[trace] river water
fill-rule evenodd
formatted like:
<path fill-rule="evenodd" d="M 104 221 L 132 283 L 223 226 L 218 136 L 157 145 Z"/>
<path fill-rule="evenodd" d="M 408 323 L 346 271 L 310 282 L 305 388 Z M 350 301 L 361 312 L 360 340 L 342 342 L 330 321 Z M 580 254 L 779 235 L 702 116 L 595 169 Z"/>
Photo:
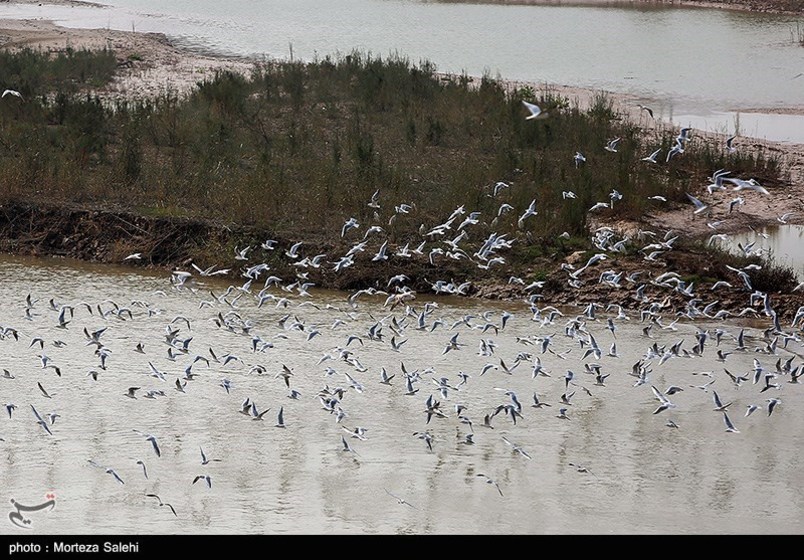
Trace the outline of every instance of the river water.
<path fill-rule="evenodd" d="M 316 291 L 304 298 L 273 288 L 271 294 L 290 297 L 287 308 L 269 301 L 258 309 L 254 290 L 217 301 L 229 283 L 195 280 L 190 288 L 174 289 L 164 274 L 59 260 L 4 257 L 0 263 L 0 325 L 17 329 L 20 337 L 1 340 L 4 367 L 15 379 L 0 378 L 0 403 L 18 406 L 0 421 L 0 487 L 6 499 L 33 506 L 55 494 L 55 508 L 26 514 L 29 529 L 18 529 L 4 519 L 6 533 L 455 533 L 604 534 L 799 533 L 804 509 L 804 490 L 798 481 L 804 446 L 804 393 L 787 375 L 776 378 L 777 387 L 760 393 L 765 381 L 733 384 L 723 370 L 753 377 L 753 359 L 772 372 L 778 358 L 802 362 L 802 342 L 792 341 L 775 356 L 757 352 L 767 321 L 677 323 L 674 331 L 654 327 L 648 339 L 637 316 L 617 320 L 613 335 L 603 319 L 585 323 L 604 351 L 600 359 L 584 356 L 578 340 L 564 335 L 566 321 L 583 310 L 566 308 L 553 324 L 541 325 L 524 303 L 497 303 L 419 295 L 412 305 L 420 312 L 427 301 L 439 304 L 426 318 L 427 330 L 416 330 L 417 319 L 383 306 L 384 296 L 359 296 L 352 310 L 344 293 Z M 692 350 L 696 329 L 725 329 L 720 348 L 732 352 L 740 327 L 745 327 L 747 352 L 735 352 L 719 363 L 714 340 L 709 340 L 702 358 L 647 359 L 652 365 L 644 385 L 628 372 L 653 344 Z M 492 419 L 493 429 L 482 427 L 484 415 L 511 401 L 504 390 L 514 391 L 524 407 L 516 425 L 502 413 Z M 339 423 L 316 396 L 326 386 L 346 389 L 339 406 L 347 414 Z M 657 414 L 651 384 L 663 391 L 672 384 L 684 389 L 669 398 L 677 406 Z M 169 360 L 166 327 L 179 329 L 177 340 L 190 339 L 188 353 Z M 107 330 L 98 338 L 110 353 L 105 371 L 83 331 Z M 211 359 L 210 347 L 222 363 L 197 361 L 183 394 L 174 383 L 197 354 Z M 726 433 L 723 414 L 714 410 L 712 389 L 717 391 L 739 433 Z M 421 372 L 416 395 L 407 396 L 401 366 Z M 248 397 L 267 413 L 261 422 L 239 413 L 240 405 Z M 227 320 L 252 324 L 249 336 L 216 325 L 220 312 Z M 474 426 L 474 445 L 460 444 L 471 428 L 458 420 L 454 407 L 459 402 Z M 446 416 L 426 422 L 425 401 L 432 393 Z M 59 413 L 49 436 L 35 420 L 31 405 L 42 415 Z M 49 299 L 57 306 L 74 305 L 74 316 L 63 329 Z M 600 387 L 582 364 L 598 362 L 608 376 Z M 406 341 L 397 353 L 390 345 L 392 316 L 403 325 L 394 342 Z M 521 340 L 553 335 L 548 353 Z M 519 352 L 531 353 L 510 375 L 501 370 L 500 359 L 510 368 Z M 499 328 L 504 310 L 513 314 L 502 331 L 481 331 L 487 320 Z M 564 419 L 559 419 L 560 395 L 574 391 Z M 532 362 L 538 356 L 549 376 L 531 377 Z M 369 339 L 368 329 L 381 320 L 383 341 Z M 366 427 L 365 441 L 350 437 L 343 428 Z M 480 339 L 494 341 L 494 354 L 479 355 Z M 434 381 L 443 376 L 452 388 L 444 399 Z M 435 437 L 431 449 L 413 433 L 427 430 Z M 382 366 L 395 376 L 389 386 L 379 383 Z M 252 351 L 252 334 L 273 347 Z M 289 390 L 280 375 L 283 363 L 292 370 Z M 148 496 L 150 492 L 174 506 L 177 516 Z M 531 408 L 533 392 L 552 407 Z M 339 358 L 337 348 L 349 348 L 353 365 Z M 153 434 L 161 451 L 159 458 L 143 434 Z M 769 417 L 766 406 L 771 396 L 782 401 Z M 41 367 L 42 352 L 61 370 Z M 98 304 L 105 313 L 117 306 L 132 311 L 100 316 Z M 442 354 L 454 334 L 461 347 Z M 149 362 L 165 376 L 165 382 L 151 376 Z M 164 397 L 144 398 L 147 390 L 164 390 Z M 26 294 L 36 301 L 26 320 Z M 140 387 L 136 399 L 125 397 L 128 387 Z M 749 403 L 764 407 L 744 418 Z M 516 452 L 502 437 L 521 447 L 530 458 Z M 619 358 L 605 355 L 615 340 Z M 286 428 L 275 427 L 282 406 Z M 499 486 L 499 491 L 477 474 L 489 475 Z M 209 474 L 213 487 L 193 479 Z M 564 378 L 568 368 L 576 374 L 569 386 Z M 220 383 L 225 377 L 232 383 L 229 395 Z M 342 450 L 344 435 L 356 453 Z M 202 466 L 200 446 L 211 461 Z M 39 336 L 46 346 L 28 347 Z M 485 363 L 499 366 L 480 375 Z M 96 381 L 86 374 L 90 369 L 100 372 Z M 446 324 L 428 332 L 438 318 Z M 461 387 L 460 371 L 471 375 Z M 226 354 L 240 359 L 223 365 Z M 124 485 L 105 470 L 114 469 Z M 147 480 L 137 460 L 146 464 Z"/>
<path fill-rule="evenodd" d="M 803 446 L 804 396 L 788 374 L 769 381 L 780 386 L 763 391 L 765 380 L 753 384 L 754 360 L 772 373 L 779 358 L 801 365 L 804 351 L 798 339 L 768 355 L 762 332 L 768 320 L 678 322 L 673 330 L 655 326 L 647 337 L 637 315 L 616 320 L 616 340 L 603 320 L 585 322 L 603 350 L 601 358 L 585 357 L 577 338 L 565 336 L 565 322 L 583 311 L 569 308 L 551 324 L 542 325 L 525 304 L 485 302 L 420 294 L 412 304 L 419 313 L 427 302 L 438 302 L 421 331 L 403 309 L 383 307 L 384 297 L 361 296 L 352 310 L 344 293 L 312 290 L 308 299 L 273 288 L 272 294 L 288 297 L 287 308 L 255 301 L 258 288 L 219 300 L 229 283 L 197 278 L 190 288 L 175 289 L 163 273 L 58 260 L 3 257 L 0 261 L 0 324 L 19 332 L 0 341 L 9 378 L 0 378 L 0 403 L 17 405 L 10 416 L 0 409 L 0 490 L 21 504 L 36 505 L 55 495 L 55 508 L 26 514 L 27 530 L 6 522 L 6 533 L 454 533 L 603 534 L 799 533 L 804 501 L 798 474 Z M 111 0 L 112 8 L 2 5 L 0 17 L 43 17 L 68 25 L 164 32 L 186 45 L 234 53 L 287 57 L 291 43 L 296 57 L 308 59 L 355 48 L 432 59 L 441 70 L 624 91 L 651 100 L 660 116 L 689 121 L 738 109 L 804 106 L 804 50 L 790 39 L 793 18 L 719 11 L 658 8 L 523 6 L 379 0 L 230 2 Z M 721 362 L 711 339 L 702 357 L 645 358 L 652 344 L 692 350 L 698 329 L 725 330 L 720 348 L 731 353 Z M 493 428 L 482 427 L 484 415 L 511 401 L 504 391 L 513 391 L 524 406 L 516 425 L 502 413 L 492 418 Z M 342 420 L 323 408 L 318 395 L 323 388 L 343 387 Z M 109 352 L 105 371 L 83 331 L 107 329 L 99 338 Z M 651 385 L 663 391 L 672 384 L 685 389 L 669 397 L 676 406 L 659 413 Z M 189 340 L 187 353 L 169 357 L 165 329 L 178 327 L 177 339 Z M 195 378 L 179 392 L 174 384 L 197 355 L 212 360 L 211 348 L 220 361 L 194 363 Z M 726 433 L 723 414 L 714 410 L 713 390 L 717 391 L 739 433 Z M 267 412 L 261 422 L 238 412 L 247 397 Z M 219 315 L 252 325 L 248 335 L 221 328 Z M 406 395 L 402 366 L 421 373 L 414 395 Z M 652 364 L 644 384 L 628 373 L 640 358 Z M 58 414 L 49 436 L 35 420 L 31 405 L 42 415 Z M 426 419 L 425 402 L 431 393 L 447 417 Z M 609 375 L 601 387 L 583 366 L 594 361 Z M 407 340 L 396 352 L 390 344 L 392 317 L 404 324 L 394 342 Z M 60 329 L 57 309 L 66 303 L 76 309 Z M 488 322 L 500 327 L 503 312 L 514 314 L 502 331 L 479 329 Z M 532 363 L 537 356 L 550 376 L 531 377 Z M 530 353 L 510 375 L 501 370 L 523 352 Z M 371 340 L 367 331 L 381 320 L 384 340 Z M 455 404 L 464 405 L 473 428 L 457 419 Z M 745 327 L 747 351 L 734 351 L 740 329 Z M 542 354 L 536 337 L 552 336 L 551 351 Z M 443 376 L 451 387 L 444 398 L 434 382 Z M 365 441 L 346 434 L 356 426 L 366 427 Z M 478 354 L 482 339 L 494 343 L 494 353 Z M 751 378 L 737 387 L 724 370 Z M 253 352 L 252 334 L 272 345 Z M 175 508 L 176 516 L 147 494 L 156 494 Z M 288 387 L 280 375 L 283 363 L 293 371 Z M 428 430 L 433 437 L 432 450 L 416 435 Z M 394 377 L 389 386 L 379 382 L 383 366 Z M 531 408 L 533 393 L 552 407 Z M 353 351 L 351 364 L 340 358 L 339 347 Z M 457 332 L 459 348 L 443 352 Z M 26 314 L 26 294 L 39 301 Z M 59 370 L 41 367 L 43 353 Z M 768 415 L 768 398 L 783 401 Z M 274 427 L 281 407 L 286 428 Z M 560 403 L 561 394 L 575 392 L 567 406 Z M 156 436 L 160 457 L 144 434 Z M 773 136 L 756 124 L 754 136 Z M 132 313 L 106 314 L 117 305 Z M 164 395 L 146 399 L 149 390 L 163 390 Z M 460 443 L 474 429 L 474 444 Z M 763 406 L 746 418 L 747 405 Z M 605 355 L 615 341 L 618 357 Z M 149 361 L 165 380 L 152 376 Z M 201 465 L 201 447 L 211 461 Z M 355 451 L 344 451 L 343 436 Z"/>
<path fill-rule="evenodd" d="M 744 250 L 750 246 L 748 252 L 760 255 L 779 265 L 791 268 L 794 272 L 799 281 L 804 281 L 804 225 L 780 224 L 740 233 L 728 237 L 725 248 L 737 255 L 745 254 Z"/>
<path fill-rule="evenodd" d="M 804 107 L 804 49 L 794 40 L 797 17 L 716 10 L 637 6 L 534 6 L 407 0 L 243 0 L 224 2 L 208 0 L 107 0 L 103 8 L 3 4 L 0 18 L 46 18 L 66 26 L 164 32 L 181 44 L 235 54 L 288 58 L 291 47 L 296 58 L 307 59 L 359 49 L 382 55 L 399 52 L 415 62 L 428 58 L 443 72 L 499 75 L 507 79 L 587 87 L 634 94 L 653 106 L 657 116 L 680 124 L 733 133 L 737 111 L 742 111 L 740 134 L 804 144 L 804 116 L 786 116 L 781 122 L 760 109 Z"/>

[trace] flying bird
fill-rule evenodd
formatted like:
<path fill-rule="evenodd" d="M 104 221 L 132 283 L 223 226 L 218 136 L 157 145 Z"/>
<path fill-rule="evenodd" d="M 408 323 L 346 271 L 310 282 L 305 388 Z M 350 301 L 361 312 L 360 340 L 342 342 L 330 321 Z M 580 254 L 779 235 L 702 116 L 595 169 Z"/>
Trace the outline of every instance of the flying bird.
<path fill-rule="evenodd" d="M 146 494 L 146 497 L 150 497 L 155 498 L 157 499 L 159 503 L 157 504 L 161 507 L 167 507 L 172 511 L 173 515 L 177 517 L 177 514 L 173 506 L 169 503 L 164 503 L 158 495 L 154 494 Z"/>
<path fill-rule="evenodd" d="M 621 140 L 622 139 L 618 137 L 613 139 L 609 141 L 608 142 L 604 148 L 606 150 L 614 153 L 618 152 L 618 146 Z"/>
<path fill-rule="evenodd" d="M 522 103 L 529 112 L 529 114 L 526 118 L 526 120 L 537 119 L 541 119 L 547 117 L 547 112 L 542 110 L 539 106 L 529 102 L 522 100 Z"/>
<path fill-rule="evenodd" d="M 201 480 L 205 481 L 209 489 L 211 489 L 212 484 L 210 475 L 197 475 L 193 480 L 192 484 L 194 485 L 194 484 L 200 480 Z"/>
<path fill-rule="evenodd" d="M 2 94 L 1 98 L 5 98 L 8 95 L 10 95 L 18 98 L 22 100 L 23 100 L 23 97 L 20 92 L 15 90 L 9 89 L 5 89 Z"/>

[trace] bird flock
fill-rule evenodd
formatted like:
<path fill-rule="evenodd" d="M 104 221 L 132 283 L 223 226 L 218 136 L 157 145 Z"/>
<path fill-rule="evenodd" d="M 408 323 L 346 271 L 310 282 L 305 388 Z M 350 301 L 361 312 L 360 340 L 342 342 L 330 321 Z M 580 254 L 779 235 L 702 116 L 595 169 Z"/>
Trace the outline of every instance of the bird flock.
<path fill-rule="evenodd" d="M 804 305 L 786 322 L 774 308 L 772 295 L 753 289 L 751 275 L 757 265 L 730 269 L 746 297 L 742 310 L 721 307 L 717 294 L 725 280 L 705 290 L 672 271 L 657 273 L 654 264 L 673 248 L 680 233 L 640 231 L 632 238 L 606 226 L 590 233 L 596 253 L 581 263 L 562 265 L 568 290 L 596 284 L 627 294 L 628 306 L 603 301 L 557 308 L 542 300 L 544 282 L 511 276 L 508 283 L 521 289 L 522 300 L 504 305 L 475 303 L 470 307 L 441 296 L 468 295 L 472 283 L 434 278 L 429 294 L 412 290 L 409 276 L 394 269 L 382 286 L 369 286 L 346 294 L 318 293 L 310 273 L 325 266 L 338 273 L 352 266 L 384 266 L 388 261 L 466 259 L 481 269 L 506 266 L 505 251 L 522 237 L 495 232 L 472 243 L 474 228 L 487 218 L 460 205 L 439 224 L 420 227 L 421 242 L 394 248 L 383 226 L 417 210 L 414 201 L 387 202 L 378 189 L 365 204 L 375 212 L 374 224 L 347 217 L 338 235 L 351 246 L 343 255 L 307 254 L 304 240 L 283 246 L 275 240 L 232 249 L 229 268 L 196 264 L 159 279 L 160 286 L 143 299 L 97 298 L 89 285 L 80 298 L 32 291 L 24 297 L 7 297 L 0 340 L 7 358 L 0 384 L 6 416 L 0 424 L 0 448 L 75 438 L 75 424 L 103 430 L 97 419 L 114 413 L 117 429 L 105 436 L 119 444 L 103 450 L 82 444 L 82 455 L 69 458 L 87 468 L 82 475 L 123 492 L 148 514 L 181 519 L 205 493 L 221 492 L 219 481 L 239 466 L 221 449 L 243 437 L 263 443 L 266 454 L 287 445 L 287 435 L 304 430 L 334 457 L 359 468 L 393 454 L 452 455 L 465 462 L 476 491 L 488 491 L 488 499 L 511 500 L 502 464 L 538 469 L 545 452 L 534 445 L 538 434 L 604 429 L 577 421 L 604 406 L 629 406 L 628 416 L 644 418 L 658 429 L 679 434 L 710 430 L 714 437 L 745 437 L 764 423 L 785 421 L 787 403 L 799 401 L 799 379 L 804 371 Z M 512 211 L 518 229 L 539 216 L 536 200 L 518 210 L 502 198 L 511 185 L 499 182 L 489 187 L 489 196 L 501 197 L 499 210 L 489 223 Z M 165 411 L 194 402 L 193 425 L 209 426 L 212 418 L 228 433 L 208 434 L 206 426 L 186 434 L 165 419 Z M 415 513 L 423 507 L 390 481 L 371 490 L 374 497 Z M 731 178 L 721 169 L 713 174 L 710 195 L 727 190 L 767 193 L 756 181 Z M 591 465 L 580 448 L 562 464 L 577 475 L 605 481 L 606 464 Z M 636 242 L 645 267 L 625 272 L 605 265 Z M 168 472 L 190 462 L 196 468 L 178 473 L 184 487 L 159 485 Z M 277 277 L 265 257 L 279 253 L 294 275 Z M 691 132 L 684 128 L 666 160 L 682 154 Z M 689 194 L 696 217 L 712 206 Z M 529 120 L 547 117 L 536 105 L 525 103 Z M 481 462 L 471 450 L 482 449 L 500 460 Z M 143 260 L 144 251 L 126 256 L 124 263 Z M 619 137 L 600 149 L 616 153 Z M 605 208 L 623 197 L 614 189 Z M 659 153 L 654 151 L 644 162 L 657 165 Z M 585 156 L 576 152 L 575 166 L 585 165 Z"/>

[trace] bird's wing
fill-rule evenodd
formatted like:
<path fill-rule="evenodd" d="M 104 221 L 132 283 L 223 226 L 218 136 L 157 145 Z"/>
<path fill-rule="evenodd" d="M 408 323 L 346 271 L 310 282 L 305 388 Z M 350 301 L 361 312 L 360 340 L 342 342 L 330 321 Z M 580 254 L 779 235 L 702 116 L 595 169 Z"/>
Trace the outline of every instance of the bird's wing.
<path fill-rule="evenodd" d="M 698 209 L 702 208 L 706 206 L 703 202 L 688 193 L 686 193 L 688 198 L 696 207 Z"/>
<path fill-rule="evenodd" d="M 523 105 L 531 112 L 532 116 L 539 115 L 537 114 L 541 113 L 541 109 L 539 106 L 529 102 L 522 100 Z"/>
<path fill-rule="evenodd" d="M 40 423 L 42 423 L 44 422 L 39 414 L 33 405 L 30 405 L 35 416 Z"/>
<path fill-rule="evenodd" d="M 667 398 L 654 386 L 652 384 L 651 388 L 655 396 L 660 402 L 665 403 L 667 402 Z"/>

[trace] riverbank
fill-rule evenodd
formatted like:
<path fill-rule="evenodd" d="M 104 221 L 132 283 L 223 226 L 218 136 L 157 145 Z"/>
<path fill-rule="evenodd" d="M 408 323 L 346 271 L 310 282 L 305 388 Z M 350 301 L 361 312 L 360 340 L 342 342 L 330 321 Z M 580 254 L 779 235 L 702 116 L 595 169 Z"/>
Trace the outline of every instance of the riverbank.
<path fill-rule="evenodd" d="M 676 6 L 749 11 L 767 13 L 800 14 L 804 13 L 804 1 L 800 0 L 437 0 L 444 3 L 489 3 L 518 5 L 608 6 L 642 6 L 649 7 Z M 17 4 L 47 4 L 72 6 L 103 5 L 103 2 L 95 2 L 76 0 L 47 0 L 43 2 L 38 0 L 13 0 Z"/>
<path fill-rule="evenodd" d="M 62 52 L 67 49 L 80 50 L 112 49 L 117 57 L 118 69 L 111 83 L 96 91 L 103 99 L 110 101 L 148 99 L 167 94 L 183 96 L 192 90 L 198 82 L 213 78 L 218 72 L 231 71 L 246 75 L 253 70 L 255 62 L 236 57 L 214 56 L 177 48 L 166 36 L 156 33 L 136 33 L 106 29 L 74 29 L 61 27 L 44 20 L 6 20 L 0 20 L 0 48 L 13 50 L 25 48 L 40 49 L 47 52 Z"/>
<path fill-rule="evenodd" d="M 147 208 L 137 211 L 89 195 L 83 204 L 48 205 L 42 201 L 29 203 L 12 199 L 3 204 L 0 250 L 17 254 L 66 256 L 90 261 L 120 263 L 129 254 L 142 252 L 144 259 L 133 264 L 170 269 L 217 266 L 231 269 L 230 276 L 238 277 L 241 271 L 233 249 L 246 246 L 256 247 L 267 238 L 275 238 L 283 249 L 304 238 L 305 254 L 344 254 L 350 244 L 326 234 L 326 229 L 313 223 L 296 223 L 296 236 L 289 235 L 292 230 L 249 226 L 240 222 L 177 217 L 181 202 L 161 209 Z M 569 288 L 562 265 L 592 256 L 571 242 L 539 241 L 517 234 L 518 240 L 505 268 L 480 271 L 464 260 L 439 257 L 433 262 L 425 256 L 407 261 L 392 258 L 387 266 L 372 265 L 370 255 L 336 275 L 330 266 L 308 272 L 317 286 L 349 290 L 369 287 L 383 289 L 390 273 L 403 271 L 411 277 L 410 288 L 429 293 L 435 280 L 447 278 L 472 283 L 466 294 L 496 298 L 521 298 L 528 294 L 519 284 L 510 282 L 511 276 L 545 283 L 540 291 L 545 301 L 568 304 L 595 301 L 616 301 L 629 308 L 643 305 L 628 293 L 632 290 L 589 283 L 578 289 Z M 111 48 L 117 56 L 118 70 L 112 81 L 94 91 L 108 102 L 155 99 L 167 95 L 180 97 L 189 94 L 198 83 L 225 70 L 246 77 L 259 66 L 255 62 L 189 53 L 176 48 L 162 35 L 95 30 L 64 30 L 46 22 L 9 22 L 0 33 L 6 46 L 13 48 L 32 46 L 50 50 Z M 527 91 L 552 101 L 566 103 L 561 110 L 582 112 L 596 109 L 626 121 L 624 125 L 654 136 L 656 141 L 674 132 L 662 123 L 649 119 L 633 97 L 605 92 L 606 103 L 601 102 L 601 92 L 563 86 L 511 83 L 500 84 L 506 91 Z M 774 196 L 770 205 L 759 193 L 747 193 L 744 211 L 728 216 L 724 231 L 738 231 L 750 225 L 773 223 L 782 210 L 790 211 L 797 200 L 804 200 L 800 146 L 764 144 L 744 147 L 775 154 L 786 166 L 781 178 L 772 185 L 776 194 L 782 188 L 787 196 Z M 678 269 L 688 279 L 708 286 L 719 280 L 730 279 L 726 259 L 713 260 L 711 252 L 690 246 L 670 253 L 661 263 L 645 263 L 639 254 L 622 255 L 607 262 L 605 267 L 634 271 L 643 267 L 655 275 Z M 691 219 L 691 206 L 671 201 L 667 206 L 653 205 L 640 215 L 641 221 L 601 218 L 598 224 L 616 227 L 620 235 L 633 235 L 636 229 L 650 227 L 686 232 L 691 239 L 700 239 L 709 233 L 704 219 Z M 358 131 L 355 156 L 371 169 L 378 163 L 372 154 L 383 153 L 365 131 Z M 299 271 L 277 252 L 264 251 L 260 255 L 277 275 L 290 279 Z M 791 316 L 801 298 L 796 294 L 774 293 L 774 301 L 780 313 Z M 425 135 L 430 146 L 423 153 L 436 153 L 444 129 L 431 120 Z M 739 287 L 717 294 L 722 302 L 734 304 L 735 315 L 747 296 Z M 717 145 L 725 139 L 719 135 L 694 133 L 695 143 Z M 482 88 L 481 79 L 441 75 L 441 82 L 472 80 L 472 89 Z M 252 158 L 239 157 L 232 169 L 253 169 Z M 667 304 L 683 308 L 684 297 L 672 293 Z M 370 179 L 364 187 L 366 201 L 377 184 Z M 242 208 L 256 207 L 253 197 L 240 200 Z M 414 128 L 412 141 L 418 142 L 425 129 Z M 804 223 L 803 211 L 790 219 L 794 223 Z M 651 288 L 647 291 L 658 297 L 668 290 Z M 454 150 L 444 150 L 444 157 L 455 158 Z M 448 213 L 458 204 L 450 197 Z M 326 155 L 340 161 L 339 153 Z M 401 246 L 404 235 L 394 240 Z"/>
<path fill-rule="evenodd" d="M 797 15 L 804 13 L 804 2 L 800 0 L 479 0 L 475 2 L 471 0 L 441 0 L 442 2 L 457 3 L 488 3 L 518 5 L 577 6 L 633 6 L 656 7 L 674 6 L 685 7 L 697 7 L 711 9 L 720 9 Z"/>
<path fill-rule="evenodd" d="M 223 275 L 241 281 L 243 265 L 235 258 L 234 247 L 252 247 L 254 255 L 269 266 L 269 274 L 289 281 L 300 272 L 282 253 L 296 241 L 275 236 L 272 232 L 252 227 L 186 218 L 146 216 L 121 209 L 94 209 L 63 205 L 33 205 L 9 203 L 0 205 L 0 252 L 16 255 L 43 257 L 62 257 L 92 262 L 190 272 L 200 278 L 199 270 L 229 271 Z M 425 257 L 405 260 L 392 257 L 391 262 L 380 270 L 367 258 L 359 259 L 354 266 L 337 273 L 329 266 L 305 270 L 306 278 L 320 288 L 354 291 L 368 289 L 387 290 L 385 273 L 402 271 L 409 277 L 408 287 L 421 294 L 431 294 L 433 279 L 442 277 L 467 278 L 467 271 L 472 275 L 466 295 L 483 299 L 516 300 L 538 293 L 538 300 L 553 305 L 570 306 L 604 302 L 637 311 L 645 304 L 633 296 L 634 285 L 614 286 L 591 282 L 574 289 L 567 285 L 564 265 L 585 260 L 591 253 L 567 250 L 558 245 L 549 253 L 523 260 L 521 255 L 511 255 L 511 265 L 504 274 L 476 274 L 460 263 L 441 258 L 433 265 Z M 717 257 L 701 247 L 689 246 L 667 254 L 666 262 L 646 263 L 637 257 L 612 255 L 604 265 L 631 274 L 641 270 L 646 296 L 661 301 L 664 309 L 683 310 L 688 301 L 681 293 L 649 282 L 645 272 L 654 277 L 666 272 L 683 271 L 685 278 L 700 282 L 700 290 L 708 289 L 716 280 L 730 279 L 735 287 L 720 289 L 715 297 L 732 318 L 745 311 L 747 295 L 725 266 L 739 261 L 722 254 Z M 783 320 L 790 320 L 801 305 L 801 294 L 770 291 L 773 305 Z M 322 237 L 305 241 L 305 253 L 325 254 L 344 249 L 343 243 Z M 510 282 L 511 277 L 533 278 L 536 272 L 543 285 L 535 290 Z M 276 242 L 276 250 L 261 250 L 260 243 L 270 237 Z M 125 260 L 128 255 L 142 254 L 141 259 Z"/>

